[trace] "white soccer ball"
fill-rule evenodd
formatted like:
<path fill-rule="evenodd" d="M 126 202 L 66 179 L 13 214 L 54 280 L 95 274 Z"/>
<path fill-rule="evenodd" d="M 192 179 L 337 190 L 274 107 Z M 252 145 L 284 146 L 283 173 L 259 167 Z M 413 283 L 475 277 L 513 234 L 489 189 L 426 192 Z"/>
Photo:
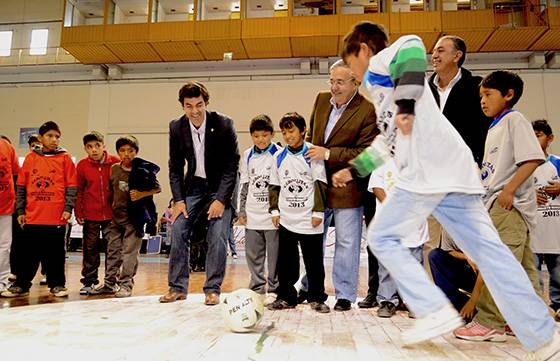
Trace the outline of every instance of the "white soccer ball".
<path fill-rule="evenodd" d="M 261 322 L 264 312 L 264 306 L 260 295 L 249 289 L 239 289 L 226 296 L 222 304 L 223 317 L 226 324 L 233 332 L 249 332 Z"/>

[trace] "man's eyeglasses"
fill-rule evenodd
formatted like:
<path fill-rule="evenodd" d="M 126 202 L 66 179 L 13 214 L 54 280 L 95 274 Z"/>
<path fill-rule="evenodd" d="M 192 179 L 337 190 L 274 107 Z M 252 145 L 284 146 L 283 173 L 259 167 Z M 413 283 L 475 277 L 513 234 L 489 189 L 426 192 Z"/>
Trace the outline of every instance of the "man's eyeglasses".
<path fill-rule="evenodd" d="M 333 85 L 342 86 L 350 81 L 354 81 L 354 78 L 350 78 L 345 80 L 337 79 L 338 80 L 330 79 L 325 82 L 330 86 L 335 86 Z"/>

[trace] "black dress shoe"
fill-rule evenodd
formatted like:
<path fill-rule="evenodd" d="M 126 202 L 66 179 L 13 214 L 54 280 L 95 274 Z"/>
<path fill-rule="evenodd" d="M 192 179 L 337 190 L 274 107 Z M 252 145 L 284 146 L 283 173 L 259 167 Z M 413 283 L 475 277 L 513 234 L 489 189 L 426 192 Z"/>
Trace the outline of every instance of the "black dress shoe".
<path fill-rule="evenodd" d="M 277 299 L 266 307 L 270 310 L 278 310 L 291 309 L 295 308 L 295 305 L 292 305 L 287 302 L 286 301 L 281 299 Z"/>
<path fill-rule="evenodd" d="M 376 296 L 371 294 L 368 294 L 363 300 L 357 303 L 357 304 L 359 308 L 366 308 L 364 309 L 372 308 L 378 306 L 378 304 L 376 300 Z"/>
<path fill-rule="evenodd" d="M 330 309 L 328 305 L 327 305 L 323 302 L 311 302 L 310 305 L 311 308 L 319 313 L 329 313 L 330 311 Z"/>
<path fill-rule="evenodd" d="M 351 309 L 351 303 L 349 300 L 343 299 L 338 299 L 334 307 L 334 310 L 339 311 L 347 311 Z"/>
<path fill-rule="evenodd" d="M 297 304 L 301 304 L 307 302 L 308 292 L 304 290 L 300 290 L 298 293 L 297 298 Z"/>
<path fill-rule="evenodd" d="M 394 304 L 390 302 L 385 301 L 381 303 L 380 307 L 377 312 L 377 316 L 383 318 L 389 318 L 396 314 L 396 307 Z"/>

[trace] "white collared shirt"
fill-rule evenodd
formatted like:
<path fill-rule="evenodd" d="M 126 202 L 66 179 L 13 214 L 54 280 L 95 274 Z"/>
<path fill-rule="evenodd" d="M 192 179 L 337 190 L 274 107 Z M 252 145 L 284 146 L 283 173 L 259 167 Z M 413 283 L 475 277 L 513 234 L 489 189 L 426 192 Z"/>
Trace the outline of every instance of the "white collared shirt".
<path fill-rule="evenodd" d="M 194 126 L 190 120 L 189 121 L 193 143 L 193 147 L 195 152 L 196 163 L 195 176 L 206 179 L 205 164 L 205 156 L 204 158 L 205 150 L 205 141 L 206 119 L 206 115 L 201 125 L 198 129 Z"/>
<path fill-rule="evenodd" d="M 352 100 L 355 96 L 357 92 L 357 89 L 350 99 L 344 104 L 337 108 L 336 103 L 333 96 L 331 97 L 330 102 L 332 106 L 332 109 L 329 116 L 329 119 L 326 126 L 324 136 L 324 142 L 326 142 L 335 126 L 338 121 L 343 113 L 346 109 L 348 105 Z"/>
<path fill-rule="evenodd" d="M 439 77 L 437 73 L 436 74 L 434 78 L 433 82 L 436 86 L 439 94 L 439 105 L 441 112 L 444 109 L 446 102 L 453 87 L 461 78 L 462 75 L 461 68 L 459 68 L 457 73 L 454 78 L 450 81 L 446 88 L 441 88 L 439 85 Z"/>

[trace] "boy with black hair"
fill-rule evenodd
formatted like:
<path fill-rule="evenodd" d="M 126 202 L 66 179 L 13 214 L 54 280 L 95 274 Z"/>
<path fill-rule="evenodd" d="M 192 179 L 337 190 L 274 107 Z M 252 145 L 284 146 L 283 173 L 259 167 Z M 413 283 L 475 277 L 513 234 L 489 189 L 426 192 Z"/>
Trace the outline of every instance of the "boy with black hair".
<path fill-rule="evenodd" d="M 143 200 L 151 200 L 152 195 L 161 192 L 154 175 L 159 171 L 159 166 L 136 157 L 139 150 L 139 142 L 133 135 L 126 135 L 118 138 L 116 142 L 116 148 L 121 162 L 111 165 L 110 186 L 112 190 L 112 220 L 108 227 L 107 243 L 107 256 L 104 285 L 89 291 L 91 295 L 106 294 L 115 294 L 116 298 L 131 297 L 134 279 L 138 266 L 138 253 L 140 249 L 143 235 L 143 223 L 134 213 L 135 202 Z M 146 185 L 147 190 L 139 189 L 138 185 L 133 185 L 133 173 L 137 172 L 139 168 L 146 169 L 145 176 L 146 180 L 150 179 Z"/>
<path fill-rule="evenodd" d="M 276 300 L 267 307 L 272 310 L 279 310 L 293 308 L 297 305 L 297 292 L 294 286 L 299 277 L 299 256 L 298 243 L 301 249 L 308 281 L 308 301 L 312 309 L 320 313 L 327 313 L 331 310 L 325 303 L 327 296 L 324 289 L 323 236 L 324 229 L 323 220 L 326 201 L 326 173 L 323 161 L 314 161 L 305 156 L 311 145 L 304 141 L 306 130 L 305 119 L 297 113 L 287 113 L 280 119 L 280 129 L 287 145 L 276 157 L 271 170 L 269 190 L 270 213 L 272 214 L 272 222 L 279 230 L 278 271 L 279 286 Z"/>
<path fill-rule="evenodd" d="M 445 228 L 465 253 L 476 263 L 502 311 L 519 340 L 540 360 L 557 360 L 560 356 L 560 337 L 544 303 L 536 294 L 523 268 L 500 239 L 480 198 L 484 193 L 472 154 L 460 136 L 441 113 L 426 83 L 426 53 L 421 39 L 415 35 L 403 36 L 388 47 L 388 37 L 382 26 L 365 21 L 357 24 L 344 39 L 342 56 L 357 78 L 362 80 L 360 91 L 372 101 L 378 114 L 378 127 L 381 131 L 370 147 L 353 161 L 354 175 L 348 168 L 333 175 L 333 184 L 342 187 L 355 175 L 367 175 L 389 157 L 393 157 L 400 171 L 394 190 L 368 229 L 369 246 L 382 264 L 386 267 L 397 284 L 401 296 L 417 318 L 413 327 L 402 334 L 403 343 L 410 344 L 421 342 L 453 330 L 462 324 L 462 320 L 442 291 L 432 284 L 423 268 L 400 242 L 432 214 Z"/>
<path fill-rule="evenodd" d="M 1 294 L 5 297 L 12 297 L 28 295 L 31 282 L 37 271 L 41 259 L 46 269 L 47 282 L 51 293 L 56 297 L 65 297 L 69 295 L 65 285 L 65 241 L 66 225 L 71 216 L 74 205 L 77 189 L 77 179 L 76 170 L 69 153 L 59 146 L 61 134 L 59 127 L 55 122 L 49 121 L 39 127 L 39 139 L 42 144 L 42 149 L 35 148 L 26 157 L 18 176 L 17 183 L 16 207 L 19 223 L 24 229 L 24 236 L 27 243 L 26 252 L 27 258 L 13 286 Z"/>
<path fill-rule="evenodd" d="M 107 250 L 107 236 L 112 215 L 111 202 L 110 175 L 112 165 L 119 162 L 119 158 L 108 153 L 105 146 L 103 135 L 96 131 L 91 131 L 83 136 L 83 142 L 87 157 L 81 160 L 77 165 L 78 190 L 75 211 L 76 220 L 83 228 L 83 243 L 82 247 L 83 257 L 81 282 L 83 286 L 80 290 L 80 294 L 87 295 L 98 283 L 98 271 L 100 264 L 100 250 Z M 107 256 L 104 263 L 107 270 Z M 102 240 L 98 239 L 101 232 Z"/>
<path fill-rule="evenodd" d="M 240 224 L 245 225 L 245 250 L 248 267 L 251 274 L 250 289 L 263 296 L 268 291 L 268 295 L 265 300 L 265 305 L 272 303 L 276 298 L 278 283 L 277 267 L 278 249 L 278 231 L 272 222 L 272 218 L 269 212 L 269 201 L 268 188 L 275 160 L 275 155 L 280 148 L 272 142 L 274 131 L 271 119 L 267 115 L 261 114 L 252 119 L 250 125 L 250 133 L 254 145 L 243 153 L 241 164 L 239 218 Z M 268 266 L 268 278 L 265 273 L 265 259 Z"/>
<path fill-rule="evenodd" d="M 543 285 L 541 268 L 543 263 L 546 264 L 549 276 L 549 292 L 550 306 L 555 312 L 555 320 L 560 319 L 560 241 L 557 236 L 560 232 L 560 190 L 560 158 L 548 153 L 548 148 L 554 139 L 554 134 L 547 120 L 542 119 L 532 122 L 534 132 L 547 160 L 536 169 L 534 173 L 537 202 L 537 224 L 531 236 L 531 250 L 535 253 L 536 266 L 540 274 L 541 289 Z"/>

